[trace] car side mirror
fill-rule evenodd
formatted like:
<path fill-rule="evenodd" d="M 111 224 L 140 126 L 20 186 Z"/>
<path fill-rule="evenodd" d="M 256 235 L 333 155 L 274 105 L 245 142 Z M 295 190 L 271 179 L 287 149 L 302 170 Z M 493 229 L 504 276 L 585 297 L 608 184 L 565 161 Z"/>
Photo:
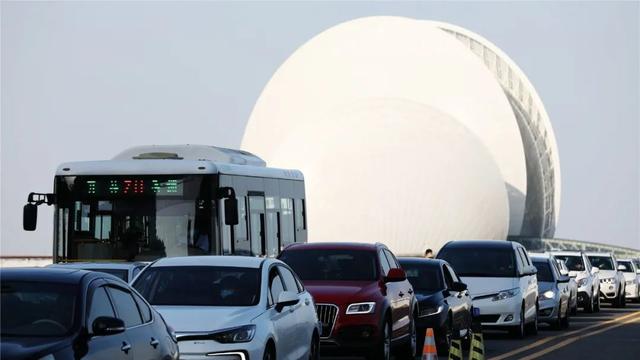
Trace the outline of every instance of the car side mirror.
<path fill-rule="evenodd" d="M 636 273 L 639 274 L 640 274 L 640 269 L 636 270 Z"/>
<path fill-rule="evenodd" d="M 387 275 L 384 280 L 385 283 L 390 282 L 400 282 L 406 280 L 406 274 L 404 270 L 399 268 L 393 268 L 391 269 L 390 269 Z"/>
<path fill-rule="evenodd" d="M 290 291 L 284 291 L 279 294 L 276 304 L 276 309 L 279 313 L 283 308 L 287 306 L 291 306 L 297 304 L 299 301 L 298 295 L 294 292 Z"/>
<path fill-rule="evenodd" d="M 569 282 L 571 278 L 565 275 L 561 276 L 560 276 L 558 280 L 559 283 L 564 283 Z"/>
<path fill-rule="evenodd" d="M 591 272 L 593 274 L 599 273 L 599 268 L 595 266 L 593 266 Z"/>
<path fill-rule="evenodd" d="M 569 276 L 569 272 L 566 270 L 562 269 L 561 271 L 560 269 L 560 274 L 564 276 Z"/>
<path fill-rule="evenodd" d="M 619 266 L 618 264 L 617 270 L 622 271 L 624 272 L 626 269 L 624 265 L 620 264 Z"/>
<path fill-rule="evenodd" d="M 125 326 L 124 321 L 118 318 L 112 317 L 103 316 L 95 319 L 92 324 L 92 331 L 94 336 L 106 336 L 121 333 L 125 331 Z"/>
<path fill-rule="evenodd" d="M 228 198 L 224 200 L 225 220 L 225 225 L 236 225 L 239 223 L 238 214 L 238 205 L 237 198 L 233 197 L 234 198 Z"/>
<path fill-rule="evenodd" d="M 451 290 L 458 292 L 461 292 L 467 290 L 467 284 L 460 282 L 454 282 L 451 287 Z"/>
<path fill-rule="evenodd" d="M 23 211 L 23 229 L 26 231 L 35 231 L 37 224 L 37 219 L 38 207 L 34 204 L 29 203 L 24 206 Z"/>

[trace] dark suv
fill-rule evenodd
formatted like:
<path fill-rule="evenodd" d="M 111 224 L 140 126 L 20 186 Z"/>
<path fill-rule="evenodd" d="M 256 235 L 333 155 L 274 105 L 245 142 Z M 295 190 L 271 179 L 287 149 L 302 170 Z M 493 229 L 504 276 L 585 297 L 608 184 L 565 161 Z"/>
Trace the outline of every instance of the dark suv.
<path fill-rule="evenodd" d="M 398 355 L 412 359 L 416 352 L 416 337 L 415 320 L 417 313 L 417 307 L 412 287 L 394 255 L 383 244 L 345 243 L 314 243 L 312 244 L 292 244 L 283 251 L 279 258 L 295 270 L 315 300 L 318 317 L 322 323 L 321 348 L 323 352 L 340 349 L 340 353 L 351 350 L 375 359 L 389 359 L 392 347 L 401 350 Z"/>

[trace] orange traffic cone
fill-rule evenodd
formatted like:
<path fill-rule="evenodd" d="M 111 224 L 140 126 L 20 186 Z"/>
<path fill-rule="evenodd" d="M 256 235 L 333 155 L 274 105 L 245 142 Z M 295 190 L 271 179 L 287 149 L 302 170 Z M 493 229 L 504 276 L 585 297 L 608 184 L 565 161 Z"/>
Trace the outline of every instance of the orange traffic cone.
<path fill-rule="evenodd" d="M 422 360 L 438 360 L 437 353 L 437 349 L 435 344 L 434 333 L 432 328 L 428 328 L 426 331 L 425 337 L 422 354 Z"/>

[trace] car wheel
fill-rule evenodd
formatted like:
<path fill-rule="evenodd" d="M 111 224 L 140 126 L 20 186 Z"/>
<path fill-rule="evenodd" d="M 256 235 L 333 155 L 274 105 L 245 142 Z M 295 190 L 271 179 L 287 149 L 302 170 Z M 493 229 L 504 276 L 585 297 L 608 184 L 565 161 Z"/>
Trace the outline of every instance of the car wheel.
<path fill-rule="evenodd" d="M 600 312 L 601 308 L 601 301 L 599 296 L 600 295 L 596 296 L 594 310 L 596 312 Z"/>
<path fill-rule="evenodd" d="M 319 346 L 320 346 L 319 342 L 319 338 L 314 332 L 310 346 L 309 355 L 309 360 L 319 360 Z"/>
<path fill-rule="evenodd" d="M 592 295 L 588 300 L 586 305 L 585 305 L 584 309 L 586 313 L 591 313 L 595 312 L 595 305 L 596 301 L 595 296 Z"/>
<path fill-rule="evenodd" d="M 403 359 L 414 359 L 416 355 L 417 347 L 417 340 L 415 324 L 415 319 L 412 315 L 410 322 L 410 338 L 408 342 L 403 346 L 399 357 Z"/>
<path fill-rule="evenodd" d="M 524 309 L 524 305 L 521 309 L 520 316 L 520 320 L 518 325 L 515 329 L 511 329 L 510 331 L 513 336 L 517 338 L 521 339 L 525 337 L 525 326 Z"/>
<path fill-rule="evenodd" d="M 626 307 L 626 298 L 625 293 L 626 295 L 626 289 L 621 292 L 621 299 L 620 304 L 622 308 Z"/>
<path fill-rule="evenodd" d="M 536 303 L 536 309 L 535 314 L 534 321 L 526 326 L 525 325 L 526 330 L 526 334 L 535 335 L 539 334 L 538 333 L 538 313 L 539 307 Z"/>
<path fill-rule="evenodd" d="M 391 336 L 392 331 L 391 327 L 391 323 L 389 320 L 385 320 L 384 325 L 382 331 L 382 336 L 367 358 L 374 360 L 390 360 L 391 354 Z"/>
<path fill-rule="evenodd" d="M 577 316 L 577 301 L 576 299 L 575 305 L 571 307 L 571 315 L 575 316 L 576 314 Z M 572 300 L 568 303 L 572 304 L 573 302 L 573 297 Z"/>
<path fill-rule="evenodd" d="M 276 360 L 275 351 L 275 350 L 272 344 L 270 343 L 269 342 L 265 348 L 265 351 L 263 355 L 263 360 Z"/>
<path fill-rule="evenodd" d="M 563 318 L 561 322 L 561 327 L 562 329 L 566 329 L 569 328 L 570 320 L 569 310 L 568 307 L 567 308 L 565 311 L 565 315 Z"/>
<path fill-rule="evenodd" d="M 437 340 L 438 344 L 437 347 L 437 351 L 438 355 L 448 355 L 452 340 L 453 336 L 453 328 L 452 324 L 451 315 L 449 315 L 446 320 L 443 328 L 440 335 Z"/>

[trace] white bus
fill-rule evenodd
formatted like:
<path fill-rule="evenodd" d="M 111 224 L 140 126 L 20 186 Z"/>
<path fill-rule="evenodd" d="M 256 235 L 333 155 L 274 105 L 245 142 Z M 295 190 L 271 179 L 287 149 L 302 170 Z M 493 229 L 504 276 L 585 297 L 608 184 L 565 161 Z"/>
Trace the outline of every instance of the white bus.
<path fill-rule="evenodd" d="M 181 145 L 177 146 L 141 146 L 126 150 L 111 160 L 62 163 L 56 171 L 53 194 L 31 193 L 25 206 L 23 224 L 25 230 L 32 231 L 36 228 L 38 204 L 55 205 L 53 255 L 53 263 L 87 261 L 149 261 L 162 257 L 213 254 L 276 256 L 283 247 L 291 243 L 307 241 L 304 177 L 300 171 L 268 168 L 263 160 L 248 152 L 202 145 Z"/>

